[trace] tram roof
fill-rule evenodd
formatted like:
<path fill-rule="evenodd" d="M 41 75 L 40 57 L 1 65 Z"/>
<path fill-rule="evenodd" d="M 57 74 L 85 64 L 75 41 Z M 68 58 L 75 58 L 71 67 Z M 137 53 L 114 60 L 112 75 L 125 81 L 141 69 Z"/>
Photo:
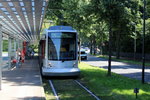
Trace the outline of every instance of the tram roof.
<path fill-rule="evenodd" d="M 49 30 L 75 30 L 70 26 L 53 26 L 49 27 L 48 31 Z"/>
<path fill-rule="evenodd" d="M 43 21 L 45 13 L 45 10 L 48 3 L 48 0 L 0 0 L 0 22 L 2 25 L 2 29 L 3 33 L 6 33 L 17 38 L 19 38 L 26 41 L 32 41 L 37 40 L 40 34 L 41 28 Z"/>

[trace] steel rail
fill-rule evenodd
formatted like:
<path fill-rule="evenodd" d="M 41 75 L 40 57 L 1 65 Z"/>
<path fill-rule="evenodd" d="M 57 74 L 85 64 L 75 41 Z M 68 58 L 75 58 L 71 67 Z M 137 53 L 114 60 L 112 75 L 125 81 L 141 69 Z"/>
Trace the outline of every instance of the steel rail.
<path fill-rule="evenodd" d="M 91 95 L 97 100 L 102 100 L 98 97 L 88 89 L 84 86 L 77 80 L 73 80 L 79 85 Z"/>
<path fill-rule="evenodd" d="M 54 94 L 54 95 L 56 98 L 56 100 L 60 100 L 58 95 L 57 94 L 57 93 L 51 80 L 49 80 L 50 85 Z"/>

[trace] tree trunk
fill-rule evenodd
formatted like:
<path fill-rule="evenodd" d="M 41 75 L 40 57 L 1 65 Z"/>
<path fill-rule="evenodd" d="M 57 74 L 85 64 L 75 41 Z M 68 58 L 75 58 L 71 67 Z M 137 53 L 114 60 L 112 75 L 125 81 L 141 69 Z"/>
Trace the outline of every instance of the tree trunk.
<path fill-rule="evenodd" d="M 117 50 L 116 55 L 116 59 L 120 59 L 120 30 L 117 35 L 116 33 L 117 42 L 116 40 L 117 44 L 117 47 L 116 50 L 117 48 L 116 52 Z"/>
<path fill-rule="evenodd" d="M 134 40 L 134 61 L 136 58 L 136 37 Z"/>
<path fill-rule="evenodd" d="M 94 56 L 96 53 L 96 44 L 95 35 L 93 40 L 94 46 Z"/>
<path fill-rule="evenodd" d="M 79 57 L 78 59 L 80 64 L 81 60 L 81 39 L 79 37 L 79 52 L 78 50 L 79 54 L 78 58 Z"/>
<path fill-rule="evenodd" d="M 112 22 L 110 17 L 109 26 L 109 54 L 108 67 L 108 76 L 111 76 L 111 61 L 112 51 L 111 47 L 112 49 Z"/>
<path fill-rule="evenodd" d="M 102 56 L 103 54 L 103 47 L 102 44 L 100 48 L 102 48 L 100 50 Z"/>
<path fill-rule="evenodd" d="M 92 54 L 93 48 L 92 49 L 93 45 L 93 42 L 91 38 L 90 49 L 90 54 Z"/>
<path fill-rule="evenodd" d="M 104 41 L 103 43 L 104 34 L 102 34 L 102 40 L 100 48 L 102 49 L 100 49 L 101 55 L 103 55 L 103 47 Z"/>

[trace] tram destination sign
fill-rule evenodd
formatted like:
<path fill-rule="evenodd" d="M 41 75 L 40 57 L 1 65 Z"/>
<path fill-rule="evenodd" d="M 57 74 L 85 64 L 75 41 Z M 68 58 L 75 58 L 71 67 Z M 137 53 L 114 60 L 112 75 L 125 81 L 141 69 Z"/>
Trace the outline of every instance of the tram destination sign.
<path fill-rule="evenodd" d="M 59 32 L 55 32 L 53 33 L 49 33 L 49 37 L 54 38 L 75 38 L 75 34 L 71 32 L 61 32 L 63 33 Z"/>

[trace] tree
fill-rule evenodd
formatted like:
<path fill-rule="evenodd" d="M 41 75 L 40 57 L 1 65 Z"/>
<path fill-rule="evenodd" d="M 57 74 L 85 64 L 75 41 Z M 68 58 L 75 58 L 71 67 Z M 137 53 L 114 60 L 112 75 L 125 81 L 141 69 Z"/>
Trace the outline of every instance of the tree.
<path fill-rule="evenodd" d="M 112 34 L 111 38 L 113 42 L 111 42 L 112 47 L 111 49 L 116 52 L 116 57 L 119 58 L 120 56 L 120 52 L 133 52 L 135 40 L 137 45 L 136 46 L 137 52 L 141 52 L 140 47 L 141 49 L 141 43 L 140 39 L 142 35 L 141 29 L 142 27 L 142 15 L 143 11 L 142 8 L 143 4 L 142 0 L 56 0 L 50 0 L 47 11 L 47 17 L 45 18 L 49 19 L 54 20 L 55 24 L 58 25 L 62 25 L 60 24 L 73 26 L 79 32 L 79 36 L 81 39 L 83 44 L 84 43 L 91 44 L 92 49 L 94 44 L 97 44 L 93 47 L 100 47 L 100 49 L 103 44 L 105 47 L 103 46 L 107 51 L 108 45 L 107 46 L 108 41 L 108 36 Z M 148 36 L 150 28 L 149 27 L 149 21 L 148 23 L 150 13 L 147 13 L 147 21 L 146 35 Z M 150 6 L 150 0 L 147 0 L 147 12 L 150 12 L 149 10 Z M 146 37 L 147 44 L 148 46 L 148 41 L 149 41 L 148 37 Z M 150 50 L 146 50 L 149 52 Z"/>

